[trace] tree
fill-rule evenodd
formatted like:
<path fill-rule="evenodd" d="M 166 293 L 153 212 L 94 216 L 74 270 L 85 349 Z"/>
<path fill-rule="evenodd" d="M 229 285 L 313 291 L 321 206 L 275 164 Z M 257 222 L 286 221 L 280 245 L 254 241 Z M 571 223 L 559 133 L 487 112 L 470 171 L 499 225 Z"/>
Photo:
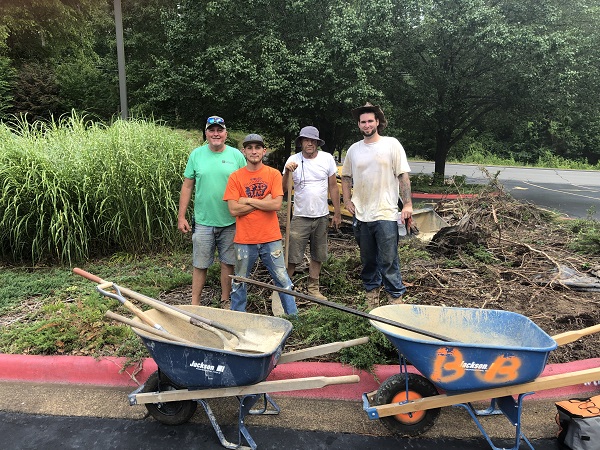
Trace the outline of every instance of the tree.
<path fill-rule="evenodd" d="M 566 53 L 563 31 L 556 26 L 561 14 L 550 0 L 527 0 L 518 4 L 510 1 L 466 0 L 430 0 L 425 2 L 409 2 L 409 6 L 398 6 L 397 13 L 412 28 L 398 30 L 394 42 L 394 71 L 401 74 L 386 91 L 387 96 L 402 114 L 399 121 L 415 141 L 425 143 L 433 140 L 433 153 L 426 148 L 419 149 L 426 155 L 434 157 L 436 174 L 443 178 L 447 156 L 451 148 L 494 110 L 516 110 L 531 102 L 533 97 L 547 94 L 557 87 L 557 68 L 561 67 Z"/>
<path fill-rule="evenodd" d="M 98 55 L 93 51 L 97 42 L 104 37 L 97 26 L 101 17 L 108 18 L 108 3 L 91 0 L 5 0 L 0 6 L 0 10 L 4 23 L 0 36 L 6 44 L 5 57 L 9 59 L 14 77 L 11 87 L 10 95 L 12 99 L 10 108 L 6 108 L 5 113 L 26 114 L 29 119 L 40 119 L 70 111 L 72 107 L 85 108 L 92 105 L 73 98 L 75 92 L 81 92 L 91 80 L 81 76 L 81 84 L 77 89 L 71 81 L 85 72 L 85 66 L 98 69 Z M 98 74 L 93 82 L 97 82 L 107 78 L 105 74 Z M 101 94 L 100 101 L 107 97 Z"/>

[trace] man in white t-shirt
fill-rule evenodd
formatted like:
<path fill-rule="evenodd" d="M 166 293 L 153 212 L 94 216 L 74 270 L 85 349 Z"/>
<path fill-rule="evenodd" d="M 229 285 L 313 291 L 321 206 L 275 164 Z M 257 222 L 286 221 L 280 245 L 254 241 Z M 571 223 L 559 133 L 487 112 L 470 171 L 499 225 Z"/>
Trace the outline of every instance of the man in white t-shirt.
<path fill-rule="evenodd" d="M 379 295 L 382 284 L 389 304 L 402 304 L 401 296 L 406 292 L 400 272 L 398 253 L 398 220 L 407 221 L 412 217 L 411 189 L 409 175 L 410 169 L 404 149 L 396 138 L 379 135 L 388 124 L 380 107 L 367 102 L 364 106 L 354 109 L 351 113 L 363 136 L 363 140 L 354 143 L 347 151 L 342 170 L 342 193 L 346 209 L 354 215 L 353 226 L 354 235 L 359 246 L 362 265 L 361 276 L 366 293 L 368 308 L 379 307 Z M 398 211 L 398 199 L 402 200 L 402 211 Z"/>
<path fill-rule="evenodd" d="M 294 210 L 290 225 L 290 237 L 288 253 L 288 274 L 292 277 L 296 266 L 302 262 L 306 245 L 310 243 L 310 255 L 308 289 L 308 294 L 321 299 L 327 299 L 321 293 L 319 287 L 319 280 L 322 264 L 327 258 L 327 230 L 329 223 L 328 195 L 334 207 L 334 214 L 332 220 L 332 226 L 338 228 L 341 222 L 341 216 L 339 190 L 336 178 L 337 169 L 335 161 L 332 155 L 318 149 L 326 143 L 320 138 L 318 129 L 312 126 L 303 127 L 295 141 L 297 151 L 301 150 L 290 157 L 286 162 L 283 174 L 283 186 L 286 191 L 290 172 L 294 183 Z M 290 197 L 288 192 L 288 202 Z"/>

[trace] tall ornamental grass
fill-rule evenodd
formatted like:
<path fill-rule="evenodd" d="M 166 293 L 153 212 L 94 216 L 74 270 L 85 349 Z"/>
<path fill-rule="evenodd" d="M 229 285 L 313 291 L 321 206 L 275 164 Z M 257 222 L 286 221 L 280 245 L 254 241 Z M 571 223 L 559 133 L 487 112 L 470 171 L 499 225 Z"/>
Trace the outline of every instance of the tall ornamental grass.
<path fill-rule="evenodd" d="M 177 209 L 180 189 L 186 160 L 195 143 L 179 133 L 155 123 L 141 120 L 117 121 L 109 126 L 87 121 L 75 113 L 57 121 L 28 123 L 22 120 L 0 124 L 0 248 L 3 259 L 38 262 L 49 259 L 70 264 L 94 254 L 102 254 L 116 249 L 132 252 L 166 249 L 182 242 L 177 227 Z"/>

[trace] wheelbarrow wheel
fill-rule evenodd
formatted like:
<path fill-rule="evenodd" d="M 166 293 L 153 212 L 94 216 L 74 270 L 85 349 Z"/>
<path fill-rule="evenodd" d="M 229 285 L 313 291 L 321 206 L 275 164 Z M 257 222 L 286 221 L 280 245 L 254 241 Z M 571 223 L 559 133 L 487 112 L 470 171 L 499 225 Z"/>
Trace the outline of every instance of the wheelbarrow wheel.
<path fill-rule="evenodd" d="M 197 402 L 190 400 L 184 400 L 182 401 L 151 403 L 145 404 L 148 411 L 153 418 L 162 423 L 168 425 L 180 425 L 189 421 L 196 411 L 197 406 Z M 147 380 L 141 392 L 147 393 L 150 392 L 178 390 L 182 388 L 174 383 L 164 375 L 156 371 Z"/>
<path fill-rule="evenodd" d="M 375 397 L 375 401 L 377 405 L 383 405 L 402 402 L 408 400 L 412 401 L 434 395 L 438 395 L 438 391 L 430 381 L 420 375 L 409 373 L 400 373 L 392 376 L 383 382 L 380 386 Z M 383 417 L 380 419 L 389 430 L 396 435 L 401 436 L 417 436 L 425 432 L 432 427 L 440 412 L 440 408 L 432 409 L 403 414 L 397 414 L 393 416 Z M 407 389 L 406 378 L 408 375 L 408 391 Z"/>

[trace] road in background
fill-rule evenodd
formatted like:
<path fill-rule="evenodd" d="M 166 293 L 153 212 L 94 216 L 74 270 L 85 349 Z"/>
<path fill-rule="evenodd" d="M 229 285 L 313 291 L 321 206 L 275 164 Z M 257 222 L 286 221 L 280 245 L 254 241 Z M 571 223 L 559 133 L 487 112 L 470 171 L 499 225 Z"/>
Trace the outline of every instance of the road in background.
<path fill-rule="evenodd" d="M 498 166 L 484 166 L 491 176 L 498 174 L 498 179 L 509 193 L 516 199 L 530 202 L 549 209 L 555 210 L 574 218 L 584 218 L 589 217 L 600 221 L 600 172 L 594 171 L 571 170 Z M 468 183 L 489 183 L 489 178 L 479 165 L 465 164 L 446 164 L 445 176 L 465 176 Z M 434 170 L 434 162 L 410 161 L 411 173 L 416 174 L 421 173 L 431 175 Z"/>

